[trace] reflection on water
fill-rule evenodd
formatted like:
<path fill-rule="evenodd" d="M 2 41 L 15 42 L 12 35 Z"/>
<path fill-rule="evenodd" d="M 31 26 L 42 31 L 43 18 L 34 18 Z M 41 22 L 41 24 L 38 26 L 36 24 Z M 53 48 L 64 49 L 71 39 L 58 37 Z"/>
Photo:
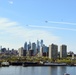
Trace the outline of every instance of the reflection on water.
<path fill-rule="evenodd" d="M 63 75 L 65 73 L 69 73 L 71 75 L 76 75 L 76 71 L 75 73 L 76 70 L 76 67 L 71 67 L 63 66 L 59 66 L 45 67 L 29 67 L 15 66 L 11 66 L 9 67 L 1 67 L 0 70 L 0 75 Z"/>
<path fill-rule="evenodd" d="M 58 75 L 59 75 L 60 72 L 60 75 L 64 75 L 64 73 L 68 73 L 66 71 L 66 66 L 60 66 L 59 69 Z"/>
<path fill-rule="evenodd" d="M 49 74 L 50 75 L 57 75 L 57 71 L 58 69 L 57 68 L 59 67 L 51 66 L 53 67 L 49 67 L 49 72 L 48 70 Z"/>

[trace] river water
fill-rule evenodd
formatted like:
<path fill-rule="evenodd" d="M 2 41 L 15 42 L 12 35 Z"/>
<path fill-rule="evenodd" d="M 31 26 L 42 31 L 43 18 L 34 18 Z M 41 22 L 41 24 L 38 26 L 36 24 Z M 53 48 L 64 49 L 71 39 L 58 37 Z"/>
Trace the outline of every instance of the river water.
<path fill-rule="evenodd" d="M 68 66 L 59 66 L 45 67 L 30 67 L 16 66 L 11 66 L 7 67 L 0 67 L 0 75 L 63 75 L 65 73 L 69 73 L 71 75 L 76 75 L 76 67 Z"/>

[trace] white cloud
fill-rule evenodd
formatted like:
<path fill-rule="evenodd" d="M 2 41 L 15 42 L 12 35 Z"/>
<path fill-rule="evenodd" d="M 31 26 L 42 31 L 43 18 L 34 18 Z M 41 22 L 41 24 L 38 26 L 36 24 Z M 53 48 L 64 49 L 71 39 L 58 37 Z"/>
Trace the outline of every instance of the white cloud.
<path fill-rule="evenodd" d="M 50 21 L 46 21 L 46 23 L 49 22 L 49 23 L 58 24 L 70 25 L 76 25 L 76 23 L 66 22 L 62 22 Z"/>
<path fill-rule="evenodd" d="M 9 28 L 7 27 L 19 25 L 15 22 L 11 22 L 9 19 L 5 18 L 0 18 L 0 29 Z"/>
<path fill-rule="evenodd" d="M 47 26 L 39 26 L 33 25 L 29 25 L 29 27 L 38 28 L 45 28 L 50 29 L 48 28 L 53 29 L 65 30 L 76 31 L 76 29 L 70 28 L 63 28 L 59 27 Z"/>
<path fill-rule="evenodd" d="M 17 23 L 18 22 L 13 22 L 6 18 L 0 18 L 0 31 L 2 31 L 2 33 L 0 33 L 1 37 L 0 38 L 0 44 L 3 46 L 12 48 L 16 48 L 16 49 L 21 46 L 23 46 L 24 42 L 27 41 L 28 43 L 29 40 L 33 42 L 34 40 L 36 42 L 37 39 L 41 40 L 42 38 L 47 46 L 48 45 L 52 43 L 53 42 L 57 43 L 58 42 L 60 38 L 58 36 L 52 35 L 54 34 L 47 32 L 49 31 L 37 29 L 34 28 L 30 29 L 30 27 L 25 26 L 25 28 L 22 24 L 22 26 Z"/>
<path fill-rule="evenodd" d="M 13 4 L 13 1 L 9 1 L 8 0 L 9 4 Z"/>

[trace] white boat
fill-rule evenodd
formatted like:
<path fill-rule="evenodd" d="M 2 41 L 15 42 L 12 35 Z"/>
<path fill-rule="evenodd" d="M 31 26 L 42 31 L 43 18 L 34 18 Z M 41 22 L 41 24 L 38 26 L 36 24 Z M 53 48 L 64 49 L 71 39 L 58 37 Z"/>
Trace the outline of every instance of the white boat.
<path fill-rule="evenodd" d="M 3 62 L 2 61 L 1 66 L 9 66 L 9 62 Z"/>
<path fill-rule="evenodd" d="M 69 75 L 71 74 L 65 73 L 63 74 L 65 75 Z"/>
<path fill-rule="evenodd" d="M 44 63 L 44 65 L 51 66 L 66 66 L 68 64 L 64 63 L 54 63 L 46 62 L 48 63 Z"/>

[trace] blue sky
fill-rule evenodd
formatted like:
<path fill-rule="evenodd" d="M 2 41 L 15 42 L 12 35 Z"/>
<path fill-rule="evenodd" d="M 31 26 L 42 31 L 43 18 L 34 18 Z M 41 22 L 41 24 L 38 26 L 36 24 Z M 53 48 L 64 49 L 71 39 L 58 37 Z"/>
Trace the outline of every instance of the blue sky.
<path fill-rule="evenodd" d="M 72 51 L 76 53 L 76 1 L 74 0 L 0 0 L 0 45 L 2 45 L 2 46 L 7 48 L 9 47 L 10 49 L 13 48 L 17 49 L 22 46 L 23 46 L 24 42 L 26 41 L 28 42 L 29 40 L 33 42 L 34 41 L 36 42 L 37 39 L 41 40 L 42 39 L 43 39 L 45 44 L 48 46 L 53 43 L 57 44 L 59 47 L 60 50 L 60 45 L 65 44 L 68 46 L 68 51 Z M 48 22 L 45 22 L 46 21 Z"/>

